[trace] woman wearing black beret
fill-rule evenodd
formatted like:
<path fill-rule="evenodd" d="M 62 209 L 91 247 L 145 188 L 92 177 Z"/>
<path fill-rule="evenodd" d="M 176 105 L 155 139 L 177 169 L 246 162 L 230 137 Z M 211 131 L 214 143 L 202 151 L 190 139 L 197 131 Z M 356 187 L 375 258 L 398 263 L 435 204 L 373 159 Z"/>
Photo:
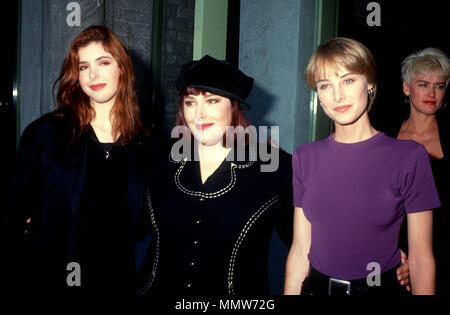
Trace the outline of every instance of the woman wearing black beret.
<path fill-rule="evenodd" d="M 180 94 L 177 118 L 177 129 L 182 135 L 181 141 L 186 144 L 183 148 L 184 153 L 180 156 L 177 143 L 172 146 L 171 153 L 164 154 L 159 165 L 154 167 L 160 171 L 159 181 L 151 181 L 148 197 L 150 208 L 149 221 L 153 230 L 153 245 L 141 271 L 143 282 L 139 294 L 174 297 L 190 295 L 203 296 L 246 295 L 269 295 L 268 268 L 268 257 L 270 241 L 275 227 L 284 243 L 290 244 L 292 225 L 291 155 L 266 144 L 257 144 L 251 135 L 242 135 L 242 130 L 250 125 L 244 115 L 242 109 L 253 85 L 253 80 L 228 62 L 220 61 L 206 55 L 200 61 L 193 61 L 183 66 L 176 82 Z M 278 167 L 267 172 L 259 156 L 251 155 L 262 146 L 270 152 L 271 157 L 278 159 Z M 236 133 L 232 133 L 227 126 L 234 127 Z"/>
<path fill-rule="evenodd" d="M 147 220 L 153 235 L 152 245 L 140 271 L 141 284 L 137 294 L 153 297 L 179 298 L 183 296 L 216 297 L 228 295 L 251 296 L 264 296 L 269 294 L 268 266 L 269 247 L 273 231 L 276 229 L 282 241 L 289 246 L 292 239 L 293 215 L 291 155 L 270 145 L 257 143 L 251 132 L 252 127 L 243 113 L 243 107 L 248 107 L 245 101 L 252 89 L 254 80 L 229 63 L 206 56 L 198 61 L 192 61 L 183 66 L 175 84 L 180 94 L 176 126 L 171 137 L 182 136 L 159 160 L 152 163 L 153 171 L 147 196 Z M 277 167 L 269 168 L 263 152 L 269 152 Z M 400 270 L 400 280 L 408 278 L 407 266 Z"/>

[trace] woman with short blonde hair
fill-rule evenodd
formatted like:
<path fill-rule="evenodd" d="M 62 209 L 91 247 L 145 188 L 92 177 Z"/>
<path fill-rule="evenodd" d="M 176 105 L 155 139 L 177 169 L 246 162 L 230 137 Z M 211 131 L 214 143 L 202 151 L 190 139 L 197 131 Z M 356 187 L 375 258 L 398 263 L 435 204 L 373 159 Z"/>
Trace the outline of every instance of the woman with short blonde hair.
<path fill-rule="evenodd" d="M 401 74 L 403 82 L 403 91 L 405 95 L 405 102 L 409 108 L 409 117 L 401 123 L 399 130 L 393 135 L 399 139 L 412 140 L 424 145 L 431 160 L 431 166 L 442 204 L 440 208 L 433 212 L 434 224 L 433 244 L 436 260 L 436 294 L 445 294 L 449 292 L 447 285 L 448 279 L 446 268 L 444 264 L 446 260 L 444 251 L 447 245 L 448 235 L 446 231 L 446 225 L 448 221 L 449 202 L 446 187 L 448 187 L 450 146 L 449 141 L 450 131 L 448 126 L 449 122 L 449 110 L 445 101 L 445 97 L 450 79 L 450 61 L 444 52 L 436 48 L 429 47 L 422 50 L 412 53 L 403 60 Z"/>
<path fill-rule="evenodd" d="M 294 226 L 294 235 L 286 266 L 285 294 L 310 295 L 401 295 L 404 289 L 397 280 L 397 268 L 402 260 L 398 242 L 399 230 L 404 217 L 408 218 L 409 244 L 409 262 L 413 294 L 434 294 L 434 260 L 431 245 L 432 223 L 432 209 L 440 205 L 434 184 L 427 154 L 423 146 L 412 141 L 400 141 L 389 137 L 373 128 L 369 120 L 368 111 L 375 98 L 376 80 L 376 67 L 374 59 L 370 52 L 363 44 L 349 38 L 334 38 L 320 45 L 311 58 L 307 67 L 306 79 L 310 87 L 316 91 L 324 112 L 334 121 L 335 132 L 325 140 L 300 145 L 293 154 Z"/>

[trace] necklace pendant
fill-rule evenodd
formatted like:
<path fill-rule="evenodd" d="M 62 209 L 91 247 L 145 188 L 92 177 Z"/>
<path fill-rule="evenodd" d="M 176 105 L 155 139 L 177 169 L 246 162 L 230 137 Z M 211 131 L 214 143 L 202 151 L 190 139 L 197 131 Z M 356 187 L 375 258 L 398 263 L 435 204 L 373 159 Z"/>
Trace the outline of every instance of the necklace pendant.
<path fill-rule="evenodd" d="M 108 160 L 110 156 L 110 155 L 109 151 L 105 151 L 105 159 Z"/>

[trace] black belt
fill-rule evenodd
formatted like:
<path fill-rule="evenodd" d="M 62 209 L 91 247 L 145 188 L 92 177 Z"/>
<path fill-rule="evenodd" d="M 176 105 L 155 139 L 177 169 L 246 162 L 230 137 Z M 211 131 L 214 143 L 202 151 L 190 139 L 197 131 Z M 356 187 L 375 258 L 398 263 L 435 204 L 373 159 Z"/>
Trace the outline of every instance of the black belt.
<path fill-rule="evenodd" d="M 400 284 L 397 278 L 396 270 L 398 266 L 390 270 L 380 274 L 380 281 L 379 285 L 369 286 L 366 278 L 351 280 L 344 280 L 330 277 L 322 273 L 310 266 L 310 272 L 303 284 L 302 291 L 302 295 L 312 295 L 316 294 L 321 295 L 355 295 L 378 294 L 403 294 L 407 291 Z"/>

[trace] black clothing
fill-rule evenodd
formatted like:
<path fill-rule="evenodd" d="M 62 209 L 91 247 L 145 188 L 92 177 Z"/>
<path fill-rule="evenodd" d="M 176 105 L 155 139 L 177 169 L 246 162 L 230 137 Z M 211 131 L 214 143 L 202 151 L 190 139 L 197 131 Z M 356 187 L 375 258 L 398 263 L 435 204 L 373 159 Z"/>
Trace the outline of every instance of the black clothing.
<path fill-rule="evenodd" d="M 448 185 L 450 178 L 450 121 L 449 117 L 450 113 L 449 107 L 441 109 L 440 113 L 436 116 L 441 146 L 444 156 L 443 158 L 438 160 L 434 159 L 430 159 L 433 175 L 441 203 L 441 207 L 433 210 L 433 250 L 436 263 L 436 295 L 446 295 L 450 294 L 450 289 L 448 285 L 450 278 L 446 267 L 450 255 L 449 255 L 447 247 L 450 241 L 447 224 L 450 222 L 450 197 Z M 402 227 L 399 242 L 402 249 L 407 251 L 407 228 L 405 222 Z M 396 139 L 401 127 L 401 123 L 393 132 L 392 136 Z"/>
<path fill-rule="evenodd" d="M 134 267 L 134 240 L 129 239 L 130 232 L 122 222 L 126 222 L 127 218 L 126 210 L 128 171 L 127 158 L 130 149 L 129 145 L 117 146 L 113 143 L 100 143 L 97 138 L 93 129 L 89 128 L 89 135 L 87 154 L 87 164 L 83 194 L 80 201 L 79 226 L 79 243 L 76 247 L 78 251 L 74 261 L 79 261 L 83 271 L 81 277 L 82 287 L 91 291 L 101 292 L 103 288 L 116 287 L 120 290 L 127 288 L 131 289 L 134 285 L 133 280 L 135 276 Z"/>
<path fill-rule="evenodd" d="M 303 282 L 301 295 L 318 295 L 322 296 L 327 295 L 343 295 L 364 296 L 369 295 L 388 296 L 409 295 L 405 287 L 401 285 L 397 278 L 396 270 L 398 269 L 398 266 L 379 275 L 379 283 L 374 283 L 370 287 L 366 278 L 365 278 L 342 282 L 342 280 L 335 280 L 326 275 L 321 273 L 310 265 L 310 272 Z M 375 281 L 375 278 L 371 280 Z"/>
<path fill-rule="evenodd" d="M 100 259 L 98 267 L 104 267 L 104 279 L 113 271 L 115 279 L 127 278 L 129 274 L 134 274 L 134 246 L 137 236 L 136 228 L 141 214 L 145 196 L 147 161 L 147 147 L 134 143 L 114 148 L 110 161 L 102 160 L 103 152 L 97 152 L 99 144 L 92 140 L 92 130 L 85 132 L 69 147 L 72 133 L 66 120 L 50 112 L 32 123 L 23 131 L 17 155 L 16 169 L 9 206 L 2 230 L 2 246 L 6 267 L 1 271 L 10 278 L 9 285 L 20 292 L 38 293 L 57 292 L 80 292 L 78 287 L 69 287 L 66 280 L 72 269 L 67 269 L 70 262 L 80 263 L 81 256 L 93 254 L 88 260 Z M 121 281 L 111 280 L 95 293 L 118 292 L 134 292 L 134 288 L 125 287 Z M 85 288 L 83 280 L 89 279 L 89 271 L 85 274 L 81 263 L 81 289 Z M 25 224 L 26 218 L 31 218 L 30 224 Z M 83 246 L 92 241 L 88 248 Z M 119 261 L 109 261 L 120 257 Z"/>
<path fill-rule="evenodd" d="M 254 79 L 248 76 L 229 62 L 218 60 L 208 55 L 206 55 L 199 60 L 190 61 L 182 66 L 175 82 L 177 90 L 181 94 L 186 87 L 190 87 L 195 88 L 228 98 L 232 100 L 236 100 L 243 104 L 247 105 L 245 100 L 249 95 L 252 89 L 254 83 Z"/>
<path fill-rule="evenodd" d="M 449 127 L 450 121 L 450 107 L 447 106 L 446 108 L 440 110 L 440 111 L 436 116 L 437 123 L 438 125 L 438 129 L 440 140 L 441 145 L 444 156 L 442 160 L 449 161 L 450 157 L 450 125 Z M 389 137 L 397 138 L 401 128 L 402 122 L 394 127 L 389 132 L 385 132 Z"/>
<path fill-rule="evenodd" d="M 242 162 L 224 160 L 215 172 L 202 185 L 199 162 L 182 160 L 174 161 L 166 155 L 159 168 L 167 175 L 158 178 L 167 178 L 167 182 L 151 182 L 149 200 L 152 204 L 151 218 L 155 240 L 152 254 L 142 268 L 143 282 L 139 294 L 159 295 L 176 297 L 185 295 L 214 296 L 251 294 L 256 295 L 269 295 L 268 270 L 268 254 L 272 233 L 275 227 L 283 241 L 290 244 L 292 233 L 292 223 L 293 212 L 292 199 L 291 156 L 285 152 L 272 149 L 279 153 L 279 168 L 274 172 L 262 172 L 260 168 L 263 163 L 259 161 L 250 161 L 248 157 Z M 235 152 L 231 150 L 229 157 L 233 156 Z"/>

